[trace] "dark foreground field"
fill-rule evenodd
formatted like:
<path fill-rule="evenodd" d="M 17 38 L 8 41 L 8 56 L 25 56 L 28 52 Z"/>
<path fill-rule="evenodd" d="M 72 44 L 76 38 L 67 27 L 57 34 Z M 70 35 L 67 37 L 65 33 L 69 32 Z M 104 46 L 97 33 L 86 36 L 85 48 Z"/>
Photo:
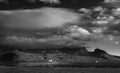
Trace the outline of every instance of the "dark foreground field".
<path fill-rule="evenodd" d="M 0 73 L 120 73 L 120 68 L 47 68 L 33 67 L 0 67 Z"/>

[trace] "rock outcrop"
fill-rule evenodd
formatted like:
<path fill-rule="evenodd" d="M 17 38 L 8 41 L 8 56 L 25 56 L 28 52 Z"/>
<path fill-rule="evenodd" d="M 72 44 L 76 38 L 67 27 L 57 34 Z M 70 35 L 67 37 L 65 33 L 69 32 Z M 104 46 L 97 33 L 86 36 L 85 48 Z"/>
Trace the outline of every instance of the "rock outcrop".
<path fill-rule="evenodd" d="M 85 47 L 81 47 L 83 48 L 76 48 L 78 49 L 72 48 L 66 48 L 67 49 L 69 50 L 64 50 L 65 48 L 63 49 L 61 50 L 57 49 L 51 50 L 49 48 L 49 52 L 48 52 L 44 50 L 43 51 L 41 50 L 43 52 L 37 53 L 33 53 L 22 51 L 17 50 L 6 52 L 0 54 L 0 66 L 3 61 L 3 65 L 6 64 L 12 64 L 16 63 L 16 65 L 34 66 L 43 65 L 41 66 L 45 65 L 44 66 L 48 65 L 46 66 L 57 65 L 64 64 L 64 65 L 69 63 L 70 64 L 74 64 L 78 63 L 76 66 L 80 66 L 78 65 L 80 62 L 80 64 L 85 63 L 84 67 L 85 66 L 89 66 L 94 65 L 96 66 L 103 63 L 110 63 L 111 66 L 112 64 L 113 66 L 114 62 L 116 67 L 116 63 L 119 63 L 120 59 L 118 56 L 111 55 L 106 52 L 106 51 L 99 49 L 95 49 L 95 51 L 91 52 L 87 51 Z M 91 65 L 87 64 L 90 63 L 91 63 Z M 107 66 L 110 64 L 105 65 Z M 72 49 L 74 50 L 71 50 Z M 50 52 L 51 51 L 53 52 Z"/>

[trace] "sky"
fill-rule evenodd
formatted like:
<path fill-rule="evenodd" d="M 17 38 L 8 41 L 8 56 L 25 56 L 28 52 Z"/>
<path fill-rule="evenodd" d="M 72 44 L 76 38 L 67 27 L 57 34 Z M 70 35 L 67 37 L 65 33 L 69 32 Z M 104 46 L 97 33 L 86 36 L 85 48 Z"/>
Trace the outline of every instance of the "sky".
<path fill-rule="evenodd" d="M 92 24 L 88 22 L 84 19 L 83 18 L 84 15 L 74 12 L 74 10 L 73 10 L 62 8 L 44 7 L 40 9 L 27 10 L 23 10 L 5 11 L 0 11 L 0 26 L 3 28 L 2 33 L 7 34 L 6 38 L 5 36 L 4 39 L 4 43 L 14 44 L 18 45 L 17 44 L 31 47 L 31 45 L 37 47 L 43 47 L 45 44 L 54 46 L 57 45 L 58 47 L 62 45 L 67 45 L 67 46 L 71 45 L 82 46 L 86 46 L 88 50 L 92 51 L 93 50 L 96 48 L 99 48 L 104 50 L 111 54 L 120 56 L 120 28 L 119 30 L 120 24 L 115 24 L 114 21 L 111 21 L 106 24 Z M 41 32 L 40 29 L 44 29 L 45 30 L 49 28 L 51 28 L 51 29 L 55 28 L 59 28 L 65 32 L 67 32 L 63 35 L 57 35 L 62 33 L 58 31 L 58 32 L 56 31 L 58 34 L 51 35 L 49 36 L 47 35 L 52 33 L 48 30 L 47 32 Z M 35 31 L 34 34 L 34 35 L 41 36 L 48 36 L 47 38 L 41 38 L 31 37 L 30 34 L 25 34 L 27 33 L 22 31 L 23 30 L 28 31 Z M 20 30 L 24 33 L 21 34 L 20 32 L 20 34 L 16 31 L 9 32 L 12 30 L 10 29 L 16 29 Z M 6 33 L 4 29 L 8 29 L 8 31 Z M 23 37 L 21 36 L 19 35 L 23 35 Z M 92 25 L 94 26 L 91 26 Z M 28 36 L 25 36 L 26 35 Z"/>

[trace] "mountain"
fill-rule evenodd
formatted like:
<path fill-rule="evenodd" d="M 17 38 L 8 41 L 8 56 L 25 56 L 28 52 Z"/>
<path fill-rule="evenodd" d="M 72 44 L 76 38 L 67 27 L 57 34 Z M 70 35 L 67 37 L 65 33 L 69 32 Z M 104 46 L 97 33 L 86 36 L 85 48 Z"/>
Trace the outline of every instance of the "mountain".
<path fill-rule="evenodd" d="M 91 55 L 98 58 L 106 59 L 112 61 L 120 61 L 120 58 L 117 56 L 116 56 L 109 54 L 105 51 L 97 48 L 97 50 L 96 48 L 94 52 L 91 52 Z"/>
<path fill-rule="evenodd" d="M 92 56 L 100 58 L 103 58 L 108 59 L 104 56 L 107 54 L 109 54 L 105 51 L 103 50 L 96 48 L 98 49 L 96 49 L 92 52 L 91 53 Z"/>
<path fill-rule="evenodd" d="M 88 55 L 89 53 L 85 47 L 81 47 L 78 51 L 75 52 L 76 55 Z"/>
<path fill-rule="evenodd" d="M 111 55 L 109 54 L 105 51 L 97 48 L 98 49 L 96 49 L 92 52 L 87 51 L 85 47 L 75 48 L 70 48 L 66 47 L 68 48 L 54 49 L 42 50 L 44 49 L 38 50 L 36 48 L 37 53 L 28 51 L 16 49 L 17 50 L 7 51 L 7 50 L 3 52 L 1 52 L 0 57 L 0 65 L 5 63 L 6 64 L 12 64 L 16 63 L 16 65 L 27 66 L 49 66 L 53 65 L 58 66 L 58 65 L 71 66 L 93 66 L 97 67 L 97 66 L 101 67 L 105 66 L 104 67 L 108 66 L 109 67 L 119 67 L 120 63 L 119 60 L 120 62 L 120 57 L 118 56 Z M 30 50 L 32 51 L 32 49 Z"/>

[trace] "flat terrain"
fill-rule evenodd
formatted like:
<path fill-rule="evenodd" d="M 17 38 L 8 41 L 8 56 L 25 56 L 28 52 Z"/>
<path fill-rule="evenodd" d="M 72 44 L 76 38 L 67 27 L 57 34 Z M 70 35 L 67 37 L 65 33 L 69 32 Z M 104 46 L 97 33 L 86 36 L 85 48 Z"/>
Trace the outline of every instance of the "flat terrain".
<path fill-rule="evenodd" d="M 48 68 L 34 67 L 0 67 L 0 73 L 120 73 L 120 68 L 57 68 L 59 67 L 55 68 Z"/>

